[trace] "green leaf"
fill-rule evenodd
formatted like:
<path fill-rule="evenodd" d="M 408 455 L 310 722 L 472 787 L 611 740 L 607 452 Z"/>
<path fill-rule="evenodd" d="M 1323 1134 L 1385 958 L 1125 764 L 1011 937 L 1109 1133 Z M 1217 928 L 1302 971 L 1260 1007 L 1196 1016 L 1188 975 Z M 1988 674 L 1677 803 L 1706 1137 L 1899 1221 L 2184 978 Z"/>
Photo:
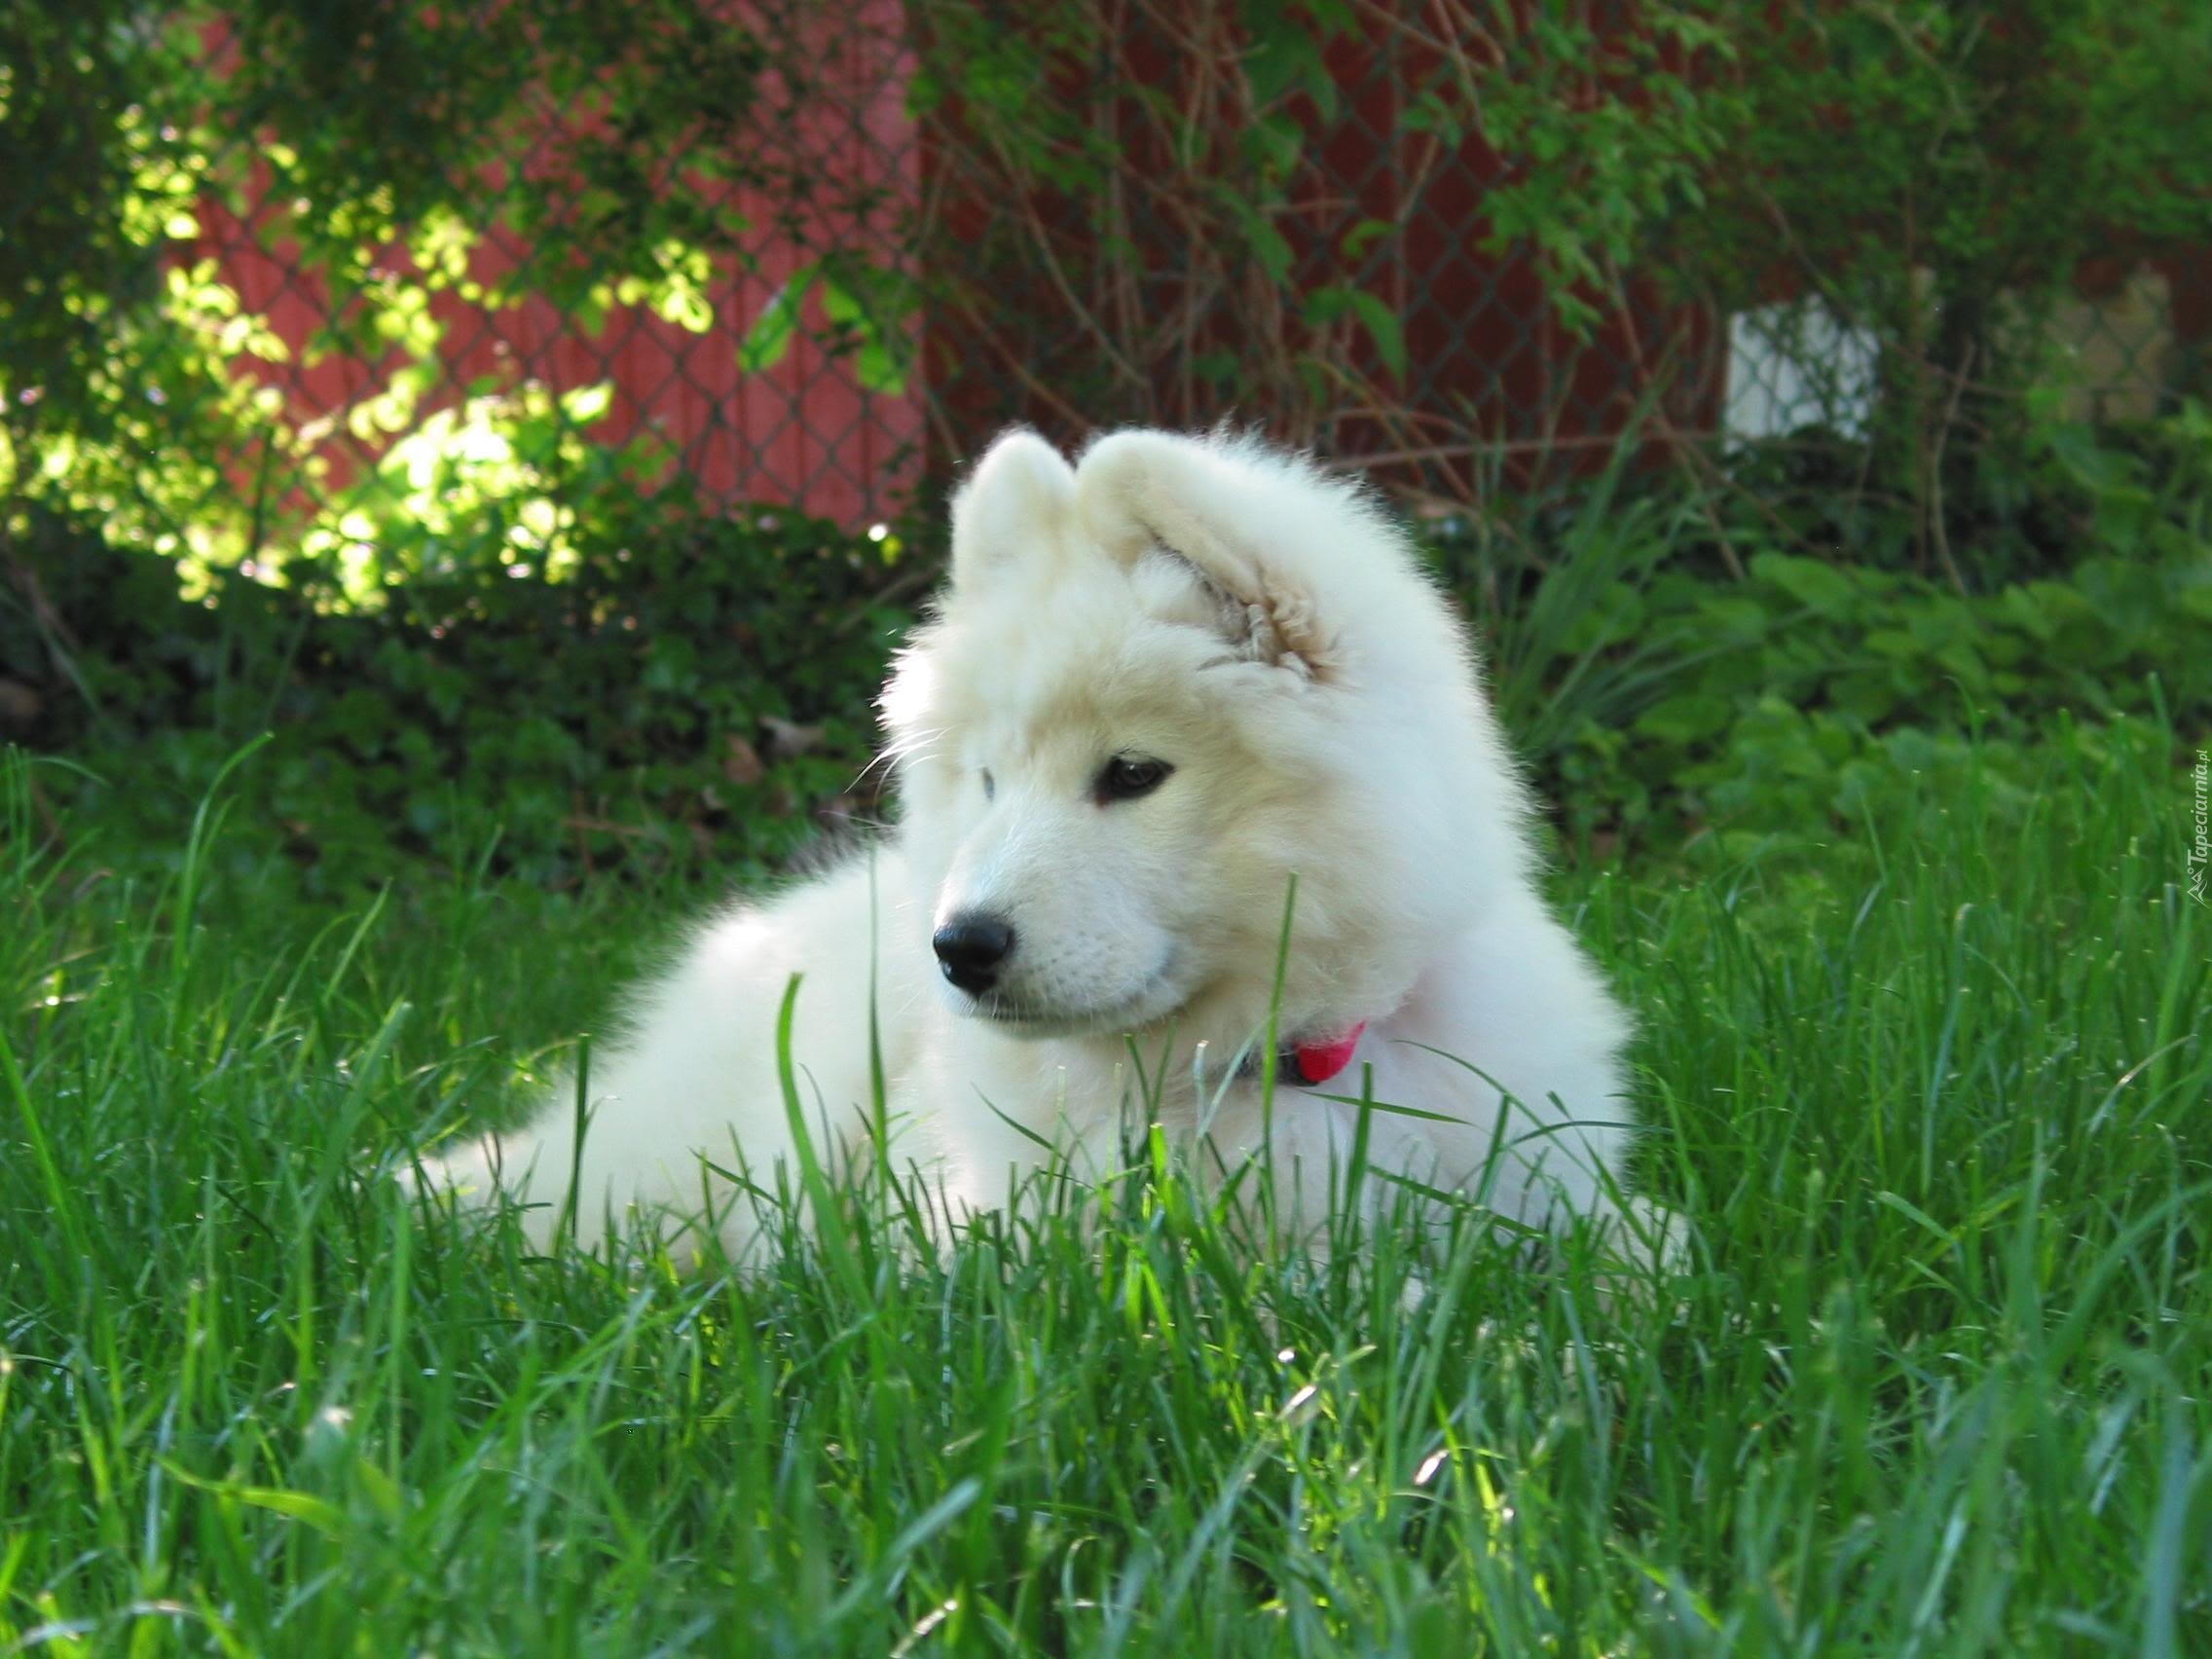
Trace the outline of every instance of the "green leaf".
<path fill-rule="evenodd" d="M 1354 290 L 1351 295 L 1351 304 L 1368 333 L 1387 371 L 1395 378 L 1403 379 L 1407 371 L 1408 360 L 1400 319 L 1380 296 L 1365 290 Z"/>
<path fill-rule="evenodd" d="M 820 266 L 810 263 L 796 271 L 771 298 L 739 344 L 737 355 L 739 369 L 746 374 L 757 374 L 772 368 L 783 360 L 797 331 L 802 305 L 818 279 Z"/>
<path fill-rule="evenodd" d="M 1753 576 L 1781 590 L 1817 613 L 1831 615 L 1849 610 L 1857 594 L 1849 573 L 1815 560 L 1769 551 L 1755 555 L 1750 563 Z"/>
<path fill-rule="evenodd" d="M 242 1485 L 201 1477 L 166 1457 L 156 1459 L 166 1473 L 188 1487 L 296 1519 L 334 1539 L 344 1540 L 352 1530 L 345 1513 L 329 1501 L 295 1490 Z"/>
<path fill-rule="evenodd" d="M 1728 725 L 1734 710 L 1728 700 L 1706 693 L 1690 692 L 1669 697 L 1645 711 L 1636 721 L 1636 731 L 1645 736 L 1679 744 L 1691 744 L 1714 735 Z"/>
<path fill-rule="evenodd" d="M 1251 253 L 1271 280 L 1280 284 L 1288 281 L 1295 257 L 1291 244 L 1266 212 L 1241 196 L 1225 195 L 1219 199 L 1245 236 Z"/>

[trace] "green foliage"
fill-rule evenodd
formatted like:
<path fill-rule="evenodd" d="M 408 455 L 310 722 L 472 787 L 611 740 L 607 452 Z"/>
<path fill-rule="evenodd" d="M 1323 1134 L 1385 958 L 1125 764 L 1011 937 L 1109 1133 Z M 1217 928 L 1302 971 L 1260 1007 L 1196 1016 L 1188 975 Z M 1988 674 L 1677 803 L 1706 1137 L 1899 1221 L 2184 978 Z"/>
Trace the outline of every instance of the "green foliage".
<path fill-rule="evenodd" d="M 745 227 L 717 187 L 731 181 L 780 182 L 779 158 L 754 155 L 739 133 L 770 55 L 759 36 L 739 19 L 695 0 L 563 0 L 562 5 L 438 7 L 406 2 L 334 8 L 278 0 L 247 0 L 214 12 L 230 32 L 207 92 L 281 143 L 268 199 L 285 204 L 281 231 L 300 237 L 311 261 L 350 293 L 378 279 L 369 267 L 378 249 L 418 227 L 464 224 L 477 236 L 494 226 L 510 231 L 524 260 L 511 284 L 568 307 L 619 276 L 648 280 L 667 272 L 670 245 L 732 253 Z M 549 133 L 541 117 L 550 104 L 570 116 Z"/>
<path fill-rule="evenodd" d="M 2191 0 L 2036 0 L 2026 5 L 1991 0 L 1673 0 L 1616 15 L 1581 8 L 1492 6 L 1481 49 L 1449 58 L 1435 78 L 1507 166 L 1484 203 L 1493 246 L 1526 245 L 1545 276 L 1547 303 L 1568 328 L 1587 336 L 1611 319 L 1633 318 L 1641 358 L 1671 371 L 1696 361 L 1714 317 L 1782 301 L 1878 342 L 1868 444 L 1842 442 L 1834 400 L 1816 394 L 1798 414 L 1800 446 L 1830 451 L 1825 469 L 1839 487 L 1908 501 L 1918 563 L 1943 562 L 1956 584 L 1993 551 L 1942 522 L 1965 507 L 2014 535 L 2014 486 L 2039 445 L 2041 409 L 2080 377 L 2074 353 L 2095 343 L 2052 328 L 2054 313 L 2093 264 L 2112 276 L 2154 255 L 2200 256 L 2212 229 L 2212 12 Z M 2132 370 L 2158 396 L 2209 389 L 2187 362 L 2140 362 Z M 1796 505 L 1787 459 L 1757 481 L 1785 512 Z"/>
<path fill-rule="evenodd" d="M 199 200 L 209 185 L 211 142 L 192 92 L 201 84 L 193 32 L 178 19 L 124 0 L 79 7 L 12 6 L 0 13 L 0 546 L 17 500 L 61 499 L 111 524 L 119 536 L 176 555 L 190 539 L 238 539 L 220 530 L 242 516 L 223 459 L 248 456 L 274 403 L 232 370 L 268 359 L 279 348 L 213 276 L 213 262 L 180 258 L 182 244 L 199 233 Z"/>
<path fill-rule="evenodd" d="M 1409 369 L 1401 294 L 1392 291 L 1387 249 L 1403 229 L 1363 209 L 1357 196 L 1316 183 L 1315 149 L 1349 115 L 1339 64 L 1367 24 L 1343 4 L 1275 0 L 1219 9 L 1183 22 L 1079 0 L 1033 9 L 1012 29 L 1002 7 L 966 0 L 929 9 L 910 102 L 931 130 L 942 182 L 918 228 L 931 315 L 946 341 L 934 363 L 954 411 L 982 401 L 1078 430 L 1135 421 L 1203 426 L 1235 410 L 1264 411 L 1278 435 L 1319 433 L 1334 409 L 1392 400 Z"/>
<path fill-rule="evenodd" d="M 1502 716 L 1571 837 L 1630 835 L 1670 845 L 1692 833 L 1732 858 L 1768 844 L 1819 842 L 1862 823 L 1869 797 L 1904 771 L 1955 769 L 1971 752 L 1993 774 L 2020 765 L 2020 746 L 2162 710 L 2186 729 L 2212 729 L 2212 416 L 2193 407 L 2129 448 L 2097 443 L 2082 428 L 2050 428 L 2036 478 L 2045 515 L 2067 528 L 2068 557 L 1972 593 L 1869 560 L 1820 559 L 1775 546 L 1774 520 L 1725 498 L 1685 497 L 1671 480 L 1628 480 L 1618 468 L 1560 510 L 1532 513 L 1509 541 L 1497 522 L 1448 521 L 1433 541 L 1441 569 L 1476 602 Z M 1723 544 L 1744 558 L 1745 580 L 1724 577 L 1715 554 Z"/>
<path fill-rule="evenodd" d="M 2202 403 L 2186 401 L 2161 419 L 2130 427 L 2041 419 L 2022 428 L 2003 451 L 1948 451 L 1930 477 L 1940 498 L 1925 504 L 1881 485 L 1876 456 L 1864 445 L 1810 448 L 1788 442 L 1747 446 L 1729 458 L 1721 478 L 1726 495 L 1714 498 L 1714 537 L 1745 554 L 1772 544 L 1811 556 L 1927 575 L 1940 571 L 1952 592 L 1972 592 L 2006 581 L 2063 575 L 2083 557 L 2111 556 L 2158 562 L 2183 558 L 2212 542 L 2212 417 Z"/>
<path fill-rule="evenodd" d="M 840 817 L 872 808 L 872 790 L 853 793 L 870 753 L 867 704 L 903 613 L 879 597 L 896 538 L 874 543 L 789 514 L 717 521 L 664 499 L 608 495 L 554 582 L 484 518 L 465 528 L 499 544 L 483 558 L 439 542 L 410 520 L 424 555 L 375 608 L 330 607 L 328 594 L 219 577 L 202 601 L 183 602 L 166 568 L 41 520 L 44 627 L 29 608 L 0 609 L 0 671 L 49 684 L 57 713 L 48 736 L 81 756 L 92 779 L 55 783 L 74 807 L 129 828 L 128 839 L 173 859 L 184 808 L 233 752 L 266 729 L 275 737 L 240 775 L 244 830 L 232 850 L 287 862 L 311 890 L 350 894 L 411 870 L 425 855 L 454 868 L 484 862 L 552 885 L 613 865 L 636 876 L 711 863 L 725 880 L 766 875 L 821 830 L 817 808 Z"/>
<path fill-rule="evenodd" d="M 1457 143 L 1474 134 L 1507 162 L 1507 175 L 1484 197 L 1487 245 L 1496 254 L 1529 247 L 1546 279 L 1546 299 L 1567 328 L 1587 335 L 1621 303 L 1624 273 L 1640 267 L 1661 228 L 1704 209 L 1716 172 L 1742 164 L 1730 149 L 1733 107 L 1720 89 L 1738 58 L 1735 41 L 1751 8 L 1722 3 L 1641 7 L 1629 23 L 1599 21 L 1590 8 L 1482 7 L 1496 32 L 1484 39 L 1485 52 L 1447 59 L 1416 102 L 1417 129 L 1445 133 Z"/>
<path fill-rule="evenodd" d="M 1430 108 L 1465 98 L 1472 127 L 1518 167 L 1485 204 L 1498 240 L 1528 239 L 1552 277 L 1552 298 L 1578 327 L 1598 318 L 1577 297 L 1614 289 L 1622 272 L 1645 273 L 1731 310 L 1787 292 L 1813 292 L 1913 351 L 1951 331 L 1951 354 L 1978 343 L 1985 372 L 2001 354 L 1994 309 L 2002 293 L 2040 310 L 2090 256 L 2200 246 L 2212 234 L 2212 112 L 2198 92 L 2212 74 L 2212 14 L 2187 1 L 2035 0 L 2029 5 L 1936 0 L 1755 3 L 1751 0 L 1680 0 L 1638 8 L 1625 26 L 1583 9 L 1494 7 L 1482 50 L 1445 65 Z"/>
<path fill-rule="evenodd" d="M 2024 481 L 2097 321 L 2053 321 L 2077 281 L 2212 245 L 2212 14 L 2183 1 L 2037 0 L 2035 4 L 1679 0 L 1629 8 L 1453 1 L 1421 13 L 1292 3 L 1220 9 L 1185 27 L 1075 0 L 1009 26 L 992 5 L 933 7 L 915 91 L 947 184 L 931 234 L 959 247 L 926 276 L 944 377 L 964 414 L 1018 382 L 1023 412 L 1070 430 L 1134 419 L 1184 425 L 1258 411 L 1272 429 L 1342 454 L 1389 453 L 1404 478 L 1462 500 L 1486 480 L 1462 456 L 1507 438 L 1523 451 L 1612 418 L 1591 401 L 1639 398 L 1672 456 L 1711 486 L 1714 339 L 1719 318 L 1777 301 L 1867 338 L 1868 433 L 1841 432 L 1836 399 L 1802 395 L 1791 439 L 1729 470 L 1785 515 L 1823 510 L 1820 493 L 1848 493 L 1882 534 L 1846 538 L 1853 557 L 1908 557 L 1959 584 L 2010 571 L 2016 542 L 2048 539 Z M 1427 285 L 1461 291 L 1463 242 L 1491 255 L 1494 302 L 1516 316 L 1537 296 L 1544 310 L 1482 387 L 1459 360 L 1467 318 L 1442 313 Z M 2163 403 L 2197 385 L 2183 354 L 2135 364 L 2129 393 Z M 1545 362 L 1544 388 L 1531 390 L 1523 350 Z"/>
<path fill-rule="evenodd" d="M 1762 844 L 1824 841 L 1862 824 L 1871 798 L 1903 771 L 1955 775 L 1971 755 L 1994 777 L 2020 770 L 2020 745 L 2056 739 L 2078 721 L 2095 726 L 2172 704 L 2194 721 L 2212 720 L 2212 566 L 2170 571 L 2107 560 L 2086 565 L 2075 579 L 2009 586 L 1985 600 L 1963 600 L 1921 582 L 1766 553 L 1754 560 L 1750 583 L 1725 590 L 1666 576 L 1611 610 L 1592 644 L 1663 637 L 1699 643 L 1695 657 L 1625 727 L 1580 722 L 1558 752 L 1556 794 L 1570 831 L 1713 831 L 1723 854 L 1744 857 Z M 1978 749 L 1959 734 L 1970 726 L 1992 734 Z"/>
<path fill-rule="evenodd" d="M 548 304 L 583 337 L 602 334 L 618 308 L 642 308 L 695 334 L 716 326 L 709 287 L 756 267 L 764 231 L 738 211 L 739 186 L 800 211 L 872 225 L 871 186 L 845 193 L 788 143 L 762 143 L 760 131 L 785 132 L 820 85 L 801 41 L 765 36 L 703 0 L 585 0 L 549 6 L 302 5 L 289 0 L 155 7 L 109 0 L 93 7 L 9 7 L 0 31 L 0 539 L 26 504 L 100 525 L 109 538 L 176 560 L 193 581 L 240 565 L 276 581 L 296 560 L 341 556 L 350 587 L 373 589 L 421 556 L 412 531 L 388 548 L 370 530 L 427 523 L 423 477 L 475 461 L 483 447 L 535 447 L 554 393 L 514 371 L 461 388 L 446 383 L 450 299 L 488 313 Z M 913 296 L 880 267 L 881 243 L 824 255 L 819 325 L 831 350 L 858 356 L 865 385 L 895 387 L 906 372 Z M 320 319 L 297 349 L 242 299 L 213 249 L 245 241 L 280 255 L 288 289 Z M 337 409 L 295 407 L 284 385 L 333 355 L 362 363 L 368 382 Z M 589 459 L 564 434 L 571 492 L 605 472 L 663 476 L 668 453 L 647 443 Z M 562 515 L 578 509 L 534 486 L 493 506 Z M 606 408 L 584 387 L 557 399 L 578 434 Z M 490 486 L 472 478 L 443 507 L 448 519 L 466 518 Z"/>
<path fill-rule="evenodd" d="M 498 571 L 515 579 L 565 580 L 573 575 L 586 548 L 637 538 L 660 540 L 676 533 L 678 492 L 648 510 L 640 487 L 651 469 L 645 445 L 619 449 L 590 443 L 580 434 L 609 402 L 609 387 L 593 386 L 557 396 L 528 384 L 512 394 L 483 394 L 430 416 L 387 449 L 368 475 L 339 497 L 336 508 L 303 535 L 297 554 L 311 563 L 301 576 L 334 581 L 347 608 L 376 609 L 418 579 L 485 578 Z"/>
<path fill-rule="evenodd" d="M 806 302 L 818 295 L 823 321 L 810 333 L 851 363 L 855 381 L 865 390 L 900 395 L 905 392 L 913 367 L 915 340 L 911 324 L 922 305 L 915 278 L 853 253 L 832 252 L 795 271 L 747 332 L 739 350 L 739 366 L 751 374 L 775 367 L 806 326 Z"/>
<path fill-rule="evenodd" d="M 191 61 L 185 41 L 166 29 L 137 27 L 142 9 L 127 0 L 92 0 L 69 7 L 13 6 L 0 15 L 0 339 L 11 404 L 34 390 L 33 405 L 49 396 L 81 420 L 115 411 L 111 351 L 129 329 L 131 310 L 153 299 L 162 279 L 148 252 L 185 230 L 199 187 L 191 142 L 133 97 L 142 88 L 185 78 Z M 0 451 L 0 482 L 10 482 L 17 458 Z M 0 415 L 11 437 L 25 416 L 13 408 Z"/>

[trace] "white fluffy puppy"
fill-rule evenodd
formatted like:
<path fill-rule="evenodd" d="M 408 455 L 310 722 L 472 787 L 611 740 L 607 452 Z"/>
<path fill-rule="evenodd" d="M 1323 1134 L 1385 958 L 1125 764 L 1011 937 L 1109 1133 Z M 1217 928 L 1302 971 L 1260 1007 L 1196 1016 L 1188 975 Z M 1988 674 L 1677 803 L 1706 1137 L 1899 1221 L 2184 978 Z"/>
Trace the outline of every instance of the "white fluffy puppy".
<path fill-rule="evenodd" d="M 1276 1186 L 1309 1227 L 1358 1129 L 1360 1093 L 1423 1114 L 1372 1113 L 1368 1161 L 1537 1224 L 1604 1209 L 1629 1133 L 1619 1056 L 1629 1022 L 1538 893 L 1524 793 L 1480 690 L 1468 642 L 1390 518 L 1361 490 L 1252 440 L 1128 430 L 1096 441 L 1074 467 L 1039 437 L 1018 429 L 997 441 L 953 501 L 950 590 L 900 658 L 882 701 L 904 810 L 898 833 L 771 904 L 735 908 L 698 933 L 676 969 L 637 1000 L 626 1036 L 592 1059 L 576 1217 L 586 1239 L 634 1203 L 693 1213 L 719 1185 L 729 1245 L 742 1248 L 756 1213 L 704 1166 L 747 1167 L 761 1185 L 794 1150 L 776 1067 L 776 1017 L 791 977 L 801 974 L 793 1047 L 810 1122 L 850 1149 L 866 1144 L 873 997 L 895 1160 L 943 1183 L 953 1210 L 1003 1201 L 1011 1177 L 1060 1148 L 1080 1170 L 1109 1167 L 1133 1109 L 1222 1168 L 1267 1148 Z M 477 1144 L 446 1165 L 446 1180 L 478 1193 L 498 1182 L 529 1201 L 540 1235 L 552 1229 L 572 1182 L 571 1085 L 557 1087 L 540 1130 Z M 1281 1055 L 1272 1103 L 1259 1074 L 1272 1009 Z M 1294 876 L 1288 954 L 1279 947 Z"/>

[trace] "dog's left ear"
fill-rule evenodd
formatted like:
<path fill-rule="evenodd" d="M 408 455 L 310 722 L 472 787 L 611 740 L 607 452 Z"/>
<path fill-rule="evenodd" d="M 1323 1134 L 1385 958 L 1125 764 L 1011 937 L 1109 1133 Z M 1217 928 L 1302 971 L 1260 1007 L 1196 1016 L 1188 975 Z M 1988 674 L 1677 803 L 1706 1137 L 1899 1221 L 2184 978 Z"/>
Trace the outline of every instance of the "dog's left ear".
<path fill-rule="evenodd" d="M 1085 530 L 1115 557 L 1130 565 L 1163 554 L 1190 568 L 1215 607 L 1215 625 L 1237 658 L 1286 669 L 1305 680 L 1327 680 L 1337 667 L 1334 638 L 1323 622 L 1314 597 L 1284 560 L 1270 558 L 1247 535 L 1258 482 L 1243 466 L 1206 443 L 1154 430 L 1127 430 L 1102 438 L 1085 453 L 1076 474 L 1077 505 Z"/>
<path fill-rule="evenodd" d="M 993 442 L 951 501 L 952 575 L 955 588 L 971 588 L 996 571 L 1055 545 L 1076 489 L 1076 475 L 1060 453 L 1034 431 L 1015 426 Z"/>

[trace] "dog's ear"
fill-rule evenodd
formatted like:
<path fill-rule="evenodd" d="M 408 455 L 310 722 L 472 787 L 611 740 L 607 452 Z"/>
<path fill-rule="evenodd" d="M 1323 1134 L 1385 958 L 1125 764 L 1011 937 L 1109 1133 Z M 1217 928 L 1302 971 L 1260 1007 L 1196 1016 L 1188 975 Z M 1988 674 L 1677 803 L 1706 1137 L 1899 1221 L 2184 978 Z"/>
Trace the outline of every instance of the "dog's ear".
<path fill-rule="evenodd" d="M 1033 431 L 1018 427 L 1008 430 L 992 444 L 952 498 L 952 580 L 956 588 L 972 588 L 995 571 L 1036 554 L 1058 541 L 1060 525 L 1075 495 L 1075 473 L 1058 451 Z"/>
<path fill-rule="evenodd" d="M 1311 594 L 1282 560 L 1272 559 L 1249 535 L 1256 480 L 1209 444 L 1154 430 L 1128 430 L 1106 436 L 1086 451 L 1076 476 L 1078 508 L 1085 529 L 1106 551 L 1133 568 L 1147 559 L 1170 559 L 1193 573 L 1211 613 L 1209 619 L 1237 658 L 1282 668 L 1308 680 L 1326 680 L 1337 667 L 1334 640 Z"/>

